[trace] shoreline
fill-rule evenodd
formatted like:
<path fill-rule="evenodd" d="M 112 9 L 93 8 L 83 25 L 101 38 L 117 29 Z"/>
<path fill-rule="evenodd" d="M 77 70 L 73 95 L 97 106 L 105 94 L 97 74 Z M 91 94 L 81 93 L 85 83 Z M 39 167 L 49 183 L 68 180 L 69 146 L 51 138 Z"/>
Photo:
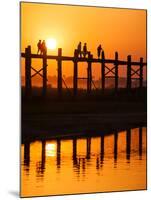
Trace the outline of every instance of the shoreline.
<path fill-rule="evenodd" d="M 119 131 L 137 127 L 146 126 L 147 124 L 147 112 L 142 112 L 140 113 L 118 113 L 96 114 L 61 114 L 57 114 L 52 116 L 48 115 L 37 115 L 35 116 L 31 115 L 27 117 L 22 120 L 22 137 L 21 139 L 23 143 L 26 141 L 40 140 L 49 139 L 61 138 L 82 137 L 95 136 L 108 134 L 112 132 Z"/>

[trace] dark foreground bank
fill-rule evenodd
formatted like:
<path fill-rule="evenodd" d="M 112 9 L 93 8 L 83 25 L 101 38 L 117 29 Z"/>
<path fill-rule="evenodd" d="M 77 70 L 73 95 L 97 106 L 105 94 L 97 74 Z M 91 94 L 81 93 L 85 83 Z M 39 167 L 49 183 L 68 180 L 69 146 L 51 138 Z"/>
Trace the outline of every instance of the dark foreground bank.
<path fill-rule="evenodd" d="M 33 112 L 27 113 L 23 113 L 22 120 L 22 141 L 26 140 L 45 139 L 60 137 L 64 137 L 80 135 L 82 136 L 86 135 L 97 134 L 103 134 L 108 133 L 112 131 L 116 131 L 123 130 L 129 128 L 141 126 L 145 126 L 147 121 L 147 117 L 146 112 L 142 105 L 140 104 L 129 105 L 129 110 L 123 103 L 119 104 L 114 104 L 114 106 L 111 110 L 111 107 L 105 110 L 106 104 L 102 105 L 96 112 L 91 112 L 93 111 L 92 107 L 98 105 L 83 105 L 83 112 L 79 113 L 76 109 L 76 105 L 73 105 L 70 113 L 64 106 L 65 112 L 58 112 L 54 113 L 49 111 L 50 112 L 44 112 L 38 113 L 33 107 Z M 57 104 L 52 106 L 52 110 L 54 110 L 54 106 L 57 106 L 56 110 L 59 110 L 59 106 L 62 106 Z"/>
<path fill-rule="evenodd" d="M 115 93 L 111 90 L 104 94 L 95 92 L 97 93 L 92 96 L 88 96 L 84 94 L 79 95 L 79 99 L 66 98 L 60 99 L 52 99 L 50 95 L 48 98 L 43 98 L 38 96 L 34 96 L 31 98 L 27 98 L 22 97 L 22 121 L 21 130 L 22 142 L 26 140 L 46 139 L 60 137 L 79 136 L 99 134 L 105 134 L 110 133 L 113 131 L 125 130 L 124 129 L 142 126 L 146 126 L 147 120 L 147 93 L 144 87 L 143 90 L 139 90 L 133 89 L 130 93 L 125 90 Z"/>

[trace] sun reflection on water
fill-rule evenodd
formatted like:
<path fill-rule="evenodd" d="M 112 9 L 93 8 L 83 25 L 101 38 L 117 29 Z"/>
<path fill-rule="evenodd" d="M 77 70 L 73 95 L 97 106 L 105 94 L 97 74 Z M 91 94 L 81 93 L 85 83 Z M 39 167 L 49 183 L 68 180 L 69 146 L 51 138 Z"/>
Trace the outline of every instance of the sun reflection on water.
<path fill-rule="evenodd" d="M 46 156 L 51 157 L 57 156 L 56 155 L 56 144 L 54 143 L 50 143 L 46 144 Z"/>

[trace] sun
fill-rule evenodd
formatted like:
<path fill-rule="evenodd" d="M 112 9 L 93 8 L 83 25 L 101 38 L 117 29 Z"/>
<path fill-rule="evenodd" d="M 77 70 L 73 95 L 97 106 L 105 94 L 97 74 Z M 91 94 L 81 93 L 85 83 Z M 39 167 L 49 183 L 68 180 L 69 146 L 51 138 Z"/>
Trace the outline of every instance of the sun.
<path fill-rule="evenodd" d="M 52 50 L 56 49 L 57 44 L 56 39 L 52 38 L 50 38 L 46 40 L 46 45 L 48 49 Z"/>

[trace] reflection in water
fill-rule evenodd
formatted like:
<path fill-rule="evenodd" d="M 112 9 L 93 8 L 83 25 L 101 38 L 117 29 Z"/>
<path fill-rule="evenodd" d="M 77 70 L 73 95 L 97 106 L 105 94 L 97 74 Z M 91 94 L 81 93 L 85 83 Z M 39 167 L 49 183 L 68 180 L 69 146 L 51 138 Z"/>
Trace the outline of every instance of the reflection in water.
<path fill-rule="evenodd" d="M 101 168 L 103 166 L 104 156 L 104 136 L 101 136 L 101 151 L 100 155 L 101 159 Z"/>
<path fill-rule="evenodd" d="M 42 178 L 43 178 L 45 170 L 45 155 L 46 149 L 45 148 L 46 142 L 44 141 L 42 141 L 42 147 L 41 160 L 36 163 L 36 169 L 37 177 Z"/>
<path fill-rule="evenodd" d="M 22 196 L 28 196 L 32 195 L 36 196 L 40 195 L 63 194 L 82 192 L 95 192 L 121 190 L 125 189 L 129 190 L 136 189 L 145 189 L 146 187 L 146 144 L 145 142 L 146 138 L 146 128 L 139 127 L 141 128 L 129 129 L 123 132 L 116 132 L 110 135 L 98 137 L 90 137 L 81 139 L 77 138 L 66 140 L 57 139 L 56 141 L 45 141 L 30 143 L 26 143 L 23 145 L 24 149 L 22 156 L 23 165 L 22 168 Z M 127 162 L 124 162 L 125 154 Z M 38 181 L 34 178 L 38 177 Z M 65 183 L 65 187 L 61 186 Z"/>
<path fill-rule="evenodd" d="M 57 159 L 56 157 L 57 163 L 56 163 L 58 170 L 60 168 L 61 164 L 61 140 L 59 139 L 57 139 Z"/>
<path fill-rule="evenodd" d="M 46 147 L 43 148 L 46 148 L 46 156 L 50 157 L 53 156 L 53 158 L 56 154 L 56 144 L 50 143 L 46 144 Z"/>
<path fill-rule="evenodd" d="M 132 130 L 128 129 L 126 135 L 126 157 L 129 163 L 130 158 L 131 146 L 131 131 Z"/>
<path fill-rule="evenodd" d="M 30 143 L 28 142 L 24 144 L 24 169 L 27 173 L 28 175 L 30 164 Z"/>
<path fill-rule="evenodd" d="M 117 161 L 117 155 L 118 151 L 117 153 L 118 147 L 118 134 L 116 131 L 114 134 L 114 167 L 116 167 Z"/>
<path fill-rule="evenodd" d="M 77 139 L 73 139 L 73 166 L 76 167 L 77 165 Z"/>
<path fill-rule="evenodd" d="M 142 127 L 140 127 L 139 130 L 139 154 L 141 160 L 142 158 Z"/>
<path fill-rule="evenodd" d="M 91 138 L 87 138 L 87 153 L 86 158 L 89 159 L 90 159 L 91 145 Z"/>

